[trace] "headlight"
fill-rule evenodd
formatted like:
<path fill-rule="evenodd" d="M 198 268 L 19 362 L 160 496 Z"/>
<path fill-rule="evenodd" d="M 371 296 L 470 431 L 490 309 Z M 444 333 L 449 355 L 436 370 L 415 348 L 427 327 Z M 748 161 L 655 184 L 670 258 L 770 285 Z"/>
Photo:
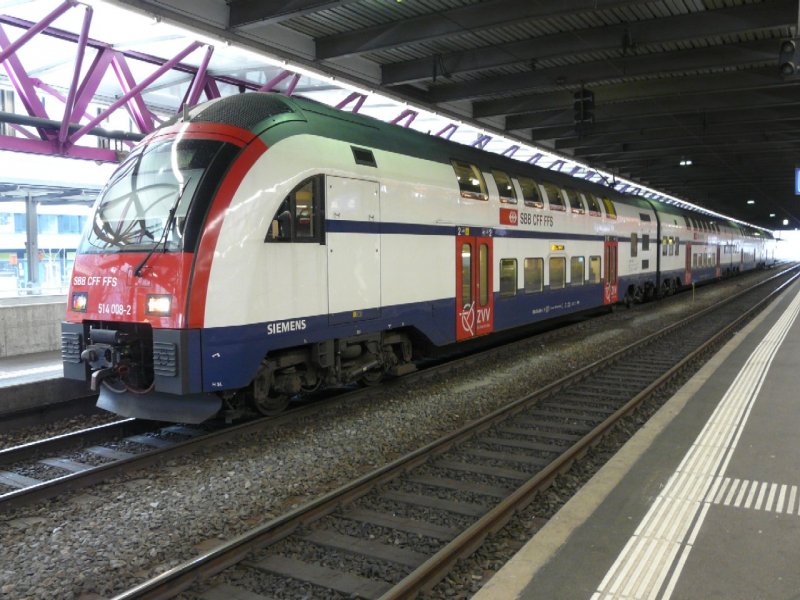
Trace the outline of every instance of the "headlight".
<path fill-rule="evenodd" d="M 77 312 L 86 312 L 88 303 L 88 292 L 76 292 L 72 294 L 71 303 L 71 307 L 72 311 Z"/>
<path fill-rule="evenodd" d="M 147 315 L 168 316 L 171 311 L 171 295 L 147 295 L 147 304 L 146 313 Z"/>

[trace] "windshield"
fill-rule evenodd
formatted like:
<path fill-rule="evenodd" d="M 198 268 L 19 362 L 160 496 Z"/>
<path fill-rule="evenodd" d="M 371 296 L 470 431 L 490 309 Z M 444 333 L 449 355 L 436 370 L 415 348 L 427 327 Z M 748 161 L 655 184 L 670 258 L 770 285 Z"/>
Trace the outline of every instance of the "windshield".
<path fill-rule="evenodd" d="M 136 150 L 121 164 L 107 185 L 100 199 L 87 236 L 81 247 L 82 252 L 147 251 L 160 244 L 163 251 L 175 251 L 183 249 L 183 239 L 188 213 L 205 174 L 223 146 L 223 142 L 208 140 L 184 139 L 158 142 Z M 170 219 L 170 211 L 174 211 L 174 216 Z"/>

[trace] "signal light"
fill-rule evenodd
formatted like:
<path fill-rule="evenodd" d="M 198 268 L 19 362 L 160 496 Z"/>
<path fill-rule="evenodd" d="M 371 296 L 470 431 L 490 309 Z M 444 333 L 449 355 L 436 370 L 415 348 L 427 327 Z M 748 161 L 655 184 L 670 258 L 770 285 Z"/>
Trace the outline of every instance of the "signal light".
<path fill-rule="evenodd" d="M 783 77 L 797 77 L 800 73 L 798 70 L 798 45 L 798 38 L 782 41 L 779 54 L 779 61 L 778 61 L 780 73 Z"/>
<path fill-rule="evenodd" d="M 73 292 L 71 300 L 71 307 L 72 311 L 77 312 L 86 312 L 88 304 L 88 292 Z"/>

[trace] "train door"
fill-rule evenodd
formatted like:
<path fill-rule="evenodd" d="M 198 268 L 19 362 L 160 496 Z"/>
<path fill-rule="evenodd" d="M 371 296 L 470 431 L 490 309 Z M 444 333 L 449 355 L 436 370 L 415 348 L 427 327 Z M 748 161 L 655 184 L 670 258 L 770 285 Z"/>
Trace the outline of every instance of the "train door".
<path fill-rule="evenodd" d="M 721 277 L 721 247 L 718 245 L 716 248 L 716 277 L 719 278 Z"/>
<path fill-rule="evenodd" d="M 685 266 L 684 285 L 688 285 L 692 283 L 692 244 L 687 242 L 686 246 L 685 259 Z"/>
<path fill-rule="evenodd" d="M 456 340 L 460 341 L 493 332 L 493 275 L 492 271 L 493 255 L 492 237 L 470 235 L 470 228 L 460 226 L 456 240 Z"/>
<path fill-rule="evenodd" d="M 326 216 L 327 222 L 326 241 L 328 249 L 328 290 L 329 322 L 333 324 L 376 318 L 380 315 L 381 297 L 381 275 L 380 208 L 379 187 L 378 182 L 329 176 L 326 179 Z"/>
<path fill-rule="evenodd" d="M 618 241 L 605 240 L 604 245 L 605 270 L 604 275 L 604 304 L 615 304 L 618 300 Z"/>

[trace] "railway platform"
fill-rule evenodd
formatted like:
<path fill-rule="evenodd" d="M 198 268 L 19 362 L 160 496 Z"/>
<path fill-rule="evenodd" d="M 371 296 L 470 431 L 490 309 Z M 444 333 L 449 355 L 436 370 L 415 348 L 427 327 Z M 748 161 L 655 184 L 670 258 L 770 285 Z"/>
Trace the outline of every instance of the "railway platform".
<path fill-rule="evenodd" d="M 795 598 L 800 587 L 800 569 L 796 568 L 800 549 L 800 401 L 796 382 L 800 359 L 800 283 L 796 282 L 769 307 L 731 339 L 517 554 L 476 596 L 474 600 L 507 599 L 679 599 L 683 600 Z"/>
<path fill-rule="evenodd" d="M 0 358 L 0 415 L 4 415 L 63 403 L 72 399 L 89 395 L 85 382 L 64 379 L 60 351 L 55 351 Z"/>

